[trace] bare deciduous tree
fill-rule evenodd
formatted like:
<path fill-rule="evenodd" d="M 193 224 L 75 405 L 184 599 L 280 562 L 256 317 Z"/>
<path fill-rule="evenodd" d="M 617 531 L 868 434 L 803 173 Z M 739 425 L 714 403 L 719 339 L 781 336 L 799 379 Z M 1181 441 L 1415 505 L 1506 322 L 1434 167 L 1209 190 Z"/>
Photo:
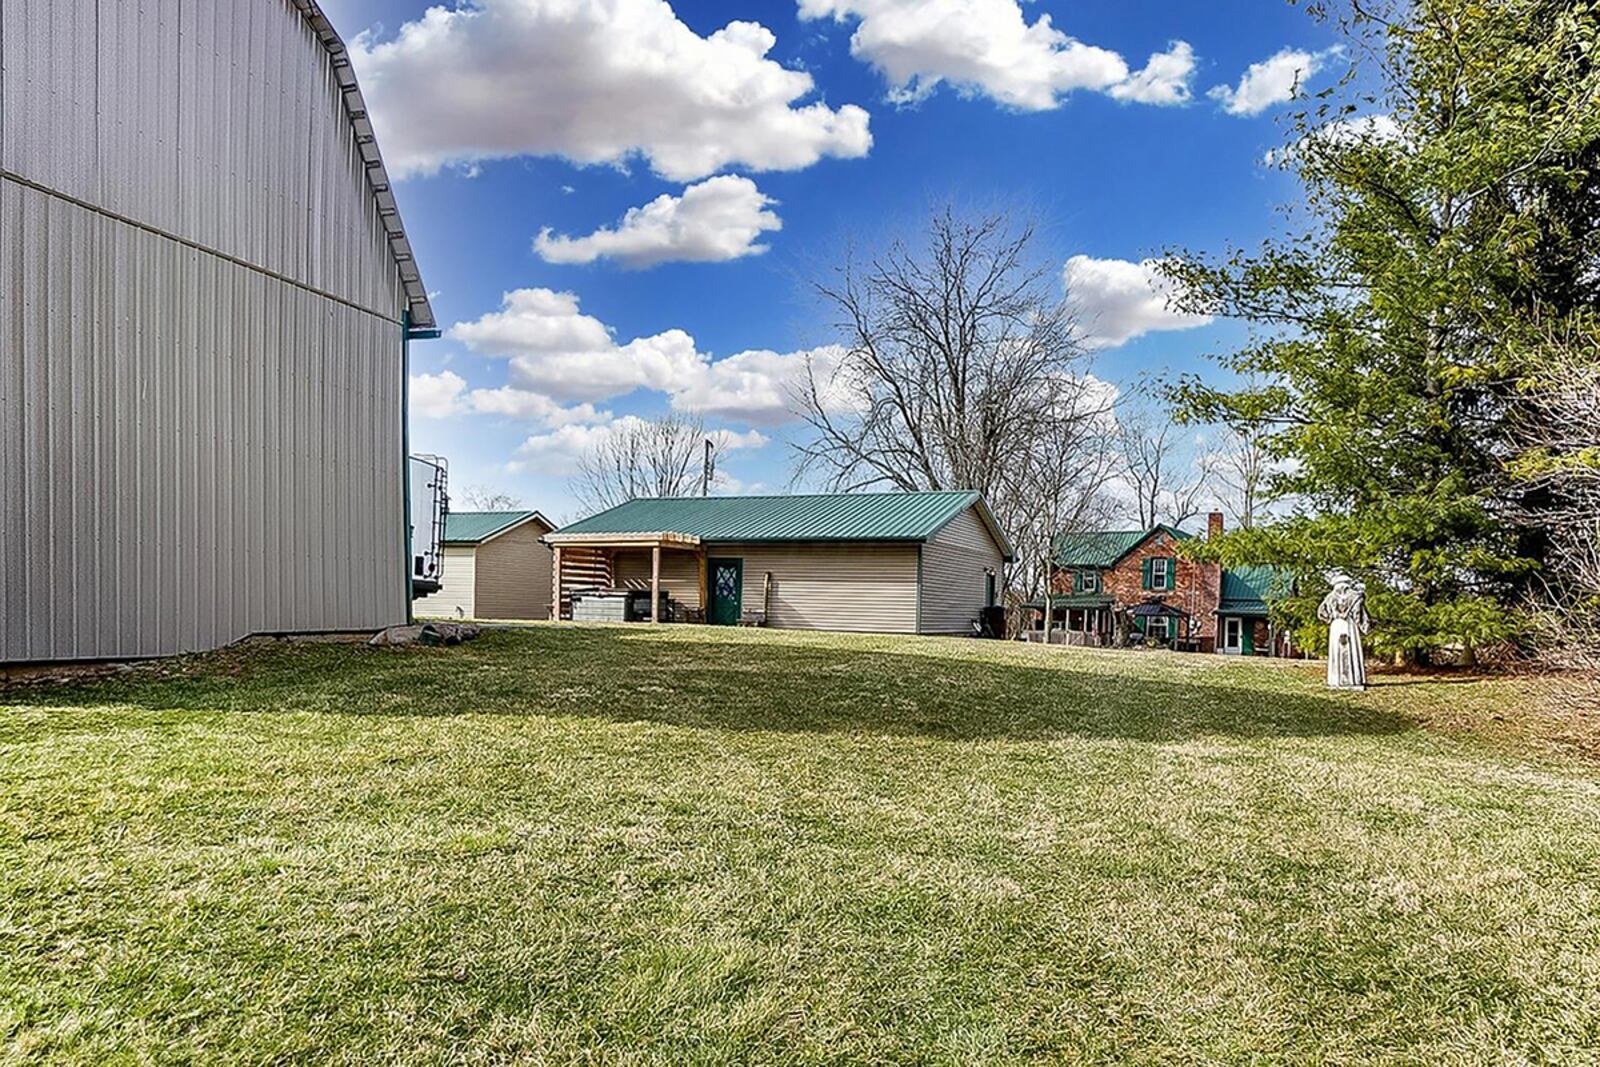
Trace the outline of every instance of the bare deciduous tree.
<path fill-rule="evenodd" d="M 461 493 L 458 501 L 451 502 L 456 506 L 456 510 L 493 512 L 519 510 L 524 507 L 522 498 L 512 494 L 496 490 L 486 486 L 475 485 L 466 487 Z"/>
<path fill-rule="evenodd" d="M 1246 431 L 1230 431 L 1222 446 L 1213 453 L 1208 469 L 1218 483 L 1227 491 L 1221 500 L 1231 520 L 1243 529 L 1253 528 L 1263 506 L 1270 466 L 1270 456 L 1260 435 Z"/>
<path fill-rule="evenodd" d="M 577 475 L 570 484 L 573 494 L 587 510 L 598 511 L 642 497 L 679 497 L 701 493 L 703 451 L 706 434 L 701 417 L 670 412 L 656 419 L 624 419 L 611 426 L 608 433 L 579 459 Z"/>
<path fill-rule="evenodd" d="M 1541 635 L 1540 652 L 1549 663 L 1600 672 L 1600 357 L 1600 333 L 1548 338 L 1549 370 L 1538 379 L 1529 381 L 1511 421 L 1517 453 L 1510 466 L 1523 490 L 1511 514 L 1530 537 L 1539 539 L 1546 566 L 1536 580 L 1533 606 Z M 1600 681 L 1590 694 L 1591 703 L 1600 707 Z"/>
<path fill-rule="evenodd" d="M 797 443 L 801 474 L 817 472 L 833 489 L 976 490 L 984 494 L 1003 529 L 1032 552 L 1096 498 L 1104 482 L 1104 467 L 1079 452 L 1105 433 L 1110 392 L 1088 375 L 1088 356 L 1053 273 L 1029 259 L 1033 228 L 998 215 L 968 219 L 947 208 L 932 217 L 923 244 L 895 243 L 863 265 L 850 260 L 815 289 L 835 312 L 839 344 L 826 367 L 812 362 L 796 401 L 812 435 Z"/>
<path fill-rule="evenodd" d="M 1092 380 L 1085 382 L 1074 381 L 1064 385 L 1057 420 L 1044 423 L 1031 449 L 1010 476 L 1007 494 L 1020 501 L 1015 528 L 1009 531 L 1019 561 L 1023 562 L 1014 584 L 1029 598 L 1044 594 L 1054 559 L 1054 546 L 1060 534 L 1102 527 L 1113 518 L 1118 506 L 1106 489 L 1118 466 L 1111 392 Z"/>
<path fill-rule="evenodd" d="M 1158 419 L 1145 412 L 1126 413 L 1119 424 L 1117 437 L 1121 455 L 1120 472 L 1133 494 L 1137 519 L 1141 528 L 1166 523 L 1176 527 L 1200 514 L 1205 499 L 1207 467 L 1211 464 L 1206 456 L 1192 457 L 1185 452 L 1176 426 L 1171 421 Z"/>

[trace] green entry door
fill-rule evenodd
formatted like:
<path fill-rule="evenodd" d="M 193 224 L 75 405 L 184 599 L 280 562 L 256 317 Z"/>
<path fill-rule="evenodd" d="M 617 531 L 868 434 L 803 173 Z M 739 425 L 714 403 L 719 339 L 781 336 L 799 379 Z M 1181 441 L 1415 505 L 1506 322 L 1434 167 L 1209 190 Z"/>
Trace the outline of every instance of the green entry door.
<path fill-rule="evenodd" d="M 736 625 L 740 620 L 742 609 L 742 580 L 743 560 L 736 558 L 708 559 L 709 609 L 707 613 L 707 622 L 717 625 Z"/>

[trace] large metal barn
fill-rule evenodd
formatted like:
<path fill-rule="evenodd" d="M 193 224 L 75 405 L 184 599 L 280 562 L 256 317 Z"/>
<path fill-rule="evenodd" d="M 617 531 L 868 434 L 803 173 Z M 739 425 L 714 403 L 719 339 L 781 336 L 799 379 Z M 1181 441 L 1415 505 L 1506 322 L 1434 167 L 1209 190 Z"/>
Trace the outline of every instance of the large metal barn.
<path fill-rule="evenodd" d="M 406 342 L 435 327 L 343 43 L 311 0 L 147 0 L 0 0 L 0 663 L 151 656 L 215 647 L 251 634 L 369 629 L 404 621 L 408 613 L 405 408 Z"/>

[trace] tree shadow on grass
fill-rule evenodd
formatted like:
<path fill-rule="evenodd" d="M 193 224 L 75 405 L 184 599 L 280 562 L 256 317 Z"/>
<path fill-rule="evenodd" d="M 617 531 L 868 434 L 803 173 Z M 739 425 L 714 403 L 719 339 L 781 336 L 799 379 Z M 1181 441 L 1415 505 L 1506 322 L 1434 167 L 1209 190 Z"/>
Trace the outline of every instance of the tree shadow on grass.
<path fill-rule="evenodd" d="M 1393 734 L 1413 728 L 1413 719 L 1349 699 L 1295 691 L 1264 671 L 1262 689 L 1238 684 L 1238 672 L 1198 671 L 1182 681 L 1097 671 L 1094 660 L 972 656 L 970 646 L 953 643 L 948 657 L 930 642 L 897 650 L 891 642 L 868 642 L 859 650 L 832 644 L 683 637 L 649 642 L 620 629 L 551 629 L 494 632 L 462 648 L 379 648 L 294 645 L 197 657 L 173 672 L 42 691 L 18 702 L 53 709 L 129 706 L 156 711 L 208 711 L 440 717 L 465 715 L 572 716 L 713 730 L 853 734 L 959 740 L 1044 740 L 1068 737 L 1168 741 L 1207 736 L 1284 737 Z"/>

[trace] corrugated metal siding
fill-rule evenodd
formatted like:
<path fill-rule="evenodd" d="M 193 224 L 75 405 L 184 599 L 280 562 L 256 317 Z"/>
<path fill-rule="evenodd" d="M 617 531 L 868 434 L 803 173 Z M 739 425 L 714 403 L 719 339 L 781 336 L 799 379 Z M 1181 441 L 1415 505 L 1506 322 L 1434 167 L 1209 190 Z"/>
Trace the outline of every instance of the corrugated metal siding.
<path fill-rule="evenodd" d="M 270 271 L 345 301 L 397 319 L 405 304 L 401 283 L 325 47 L 289 0 L 142 0 L 6 0 L 0 7 L 0 169 L 127 219 Z"/>
<path fill-rule="evenodd" d="M 692 609 L 700 609 L 698 556 L 690 552 L 662 550 L 661 585 L 673 599 Z M 615 579 L 619 587 L 641 590 L 649 590 L 651 574 L 651 554 L 649 550 L 619 550 L 615 557 Z"/>
<path fill-rule="evenodd" d="M 478 546 L 476 570 L 476 604 L 478 617 L 489 619 L 548 619 L 552 587 L 551 550 L 539 540 L 551 529 L 541 522 L 531 521 Z"/>
<path fill-rule="evenodd" d="M 0 327 L 0 471 L 7 482 L 0 514 L 0 660 L 47 660 L 164 654 L 219 645 L 250 633 L 376 628 L 405 618 L 400 335 L 402 288 L 326 51 L 288 0 L 143 0 L 3 0 L 0 4 Z"/>
<path fill-rule="evenodd" d="M 400 393 L 395 325 L 17 184 L 0 180 L 0 260 L 11 283 L 4 341 L 8 382 L 0 401 L 0 439 L 22 481 L 7 502 L 0 660 L 57 659 L 160 654 L 215 646 L 253 632 L 370 628 L 404 615 L 400 481 Z"/>
<path fill-rule="evenodd" d="M 922 547 L 921 612 L 919 628 L 924 633 L 968 633 L 985 602 L 987 573 L 994 572 L 998 578 L 1003 562 L 1003 553 L 974 509 L 968 508 Z"/>
<path fill-rule="evenodd" d="M 419 617 L 452 618 L 477 618 L 475 600 L 477 584 L 476 548 L 472 546 L 446 546 L 444 550 L 444 571 L 441 589 L 436 593 L 417 599 L 414 604 L 414 613 Z"/>
<path fill-rule="evenodd" d="M 917 630 L 917 545 L 881 542 L 860 544 L 817 543 L 784 545 L 761 543 L 722 543 L 706 545 L 709 556 L 743 558 L 743 610 L 760 611 L 762 603 L 764 573 L 773 574 L 771 609 L 767 623 L 775 628 L 908 633 Z"/>

